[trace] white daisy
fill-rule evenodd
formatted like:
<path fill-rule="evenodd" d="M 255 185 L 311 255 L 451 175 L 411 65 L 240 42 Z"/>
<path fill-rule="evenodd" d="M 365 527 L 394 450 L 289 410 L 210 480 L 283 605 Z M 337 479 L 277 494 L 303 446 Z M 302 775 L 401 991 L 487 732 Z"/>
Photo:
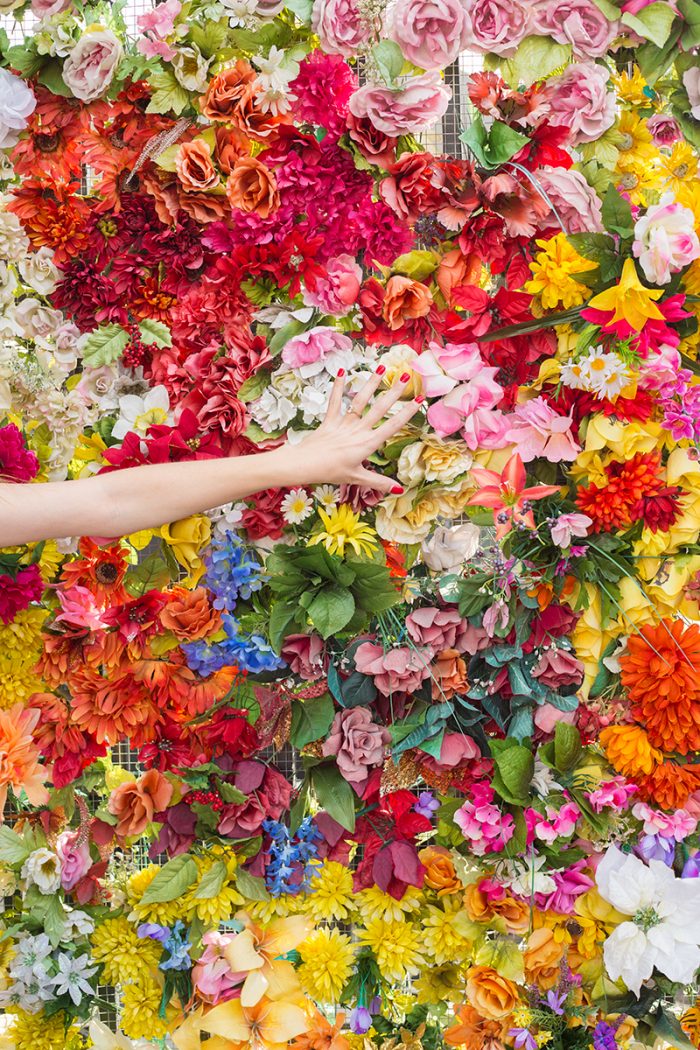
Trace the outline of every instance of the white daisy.
<path fill-rule="evenodd" d="M 289 524 L 300 524 L 313 513 L 313 501 L 304 488 L 296 488 L 291 490 L 284 498 L 281 504 L 281 508 L 284 519 Z"/>
<path fill-rule="evenodd" d="M 327 484 L 316 486 L 314 492 L 314 496 L 318 503 L 326 509 L 330 509 L 338 504 L 339 500 L 339 491 L 334 486 Z"/>

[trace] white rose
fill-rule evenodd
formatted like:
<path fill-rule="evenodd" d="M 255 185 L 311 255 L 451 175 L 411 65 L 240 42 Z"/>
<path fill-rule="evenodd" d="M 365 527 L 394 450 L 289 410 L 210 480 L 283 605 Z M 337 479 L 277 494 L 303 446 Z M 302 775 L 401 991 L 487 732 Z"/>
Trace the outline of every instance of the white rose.
<path fill-rule="evenodd" d="M 442 526 L 437 528 L 433 534 L 423 542 L 422 547 L 423 562 L 434 572 L 449 572 L 459 570 L 478 550 L 480 542 L 480 530 L 476 525 L 469 523 L 448 527 Z"/>
<path fill-rule="evenodd" d="M 42 894 L 49 895 L 57 892 L 61 884 L 61 867 L 60 860 L 56 853 L 46 848 L 39 848 L 29 855 L 22 868 L 21 877 L 30 885 L 36 885 Z"/>
<path fill-rule="evenodd" d="M 82 101 L 89 102 L 101 97 L 112 82 L 123 53 L 122 45 L 116 36 L 109 30 L 87 31 L 79 40 L 71 51 L 63 66 L 63 80 L 74 96 Z"/>
<path fill-rule="evenodd" d="M 0 258 L 8 261 L 17 262 L 26 256 L 29 249 L 29 240 L 17 216 L 9 212 L 0 212 Z M 0 70 L 0 74 L 4 71 Z"/>
<path fill-rule="evenodd" d="M 44 245 L 39 250 L 20 261 L 18 267 L 20 275 L 24 283 L 42 294 L 48 294 L 55 288 L 60 276 L 59 272 L 53 261 L 53 251 Z"/>
<path fill-rule="evenodd" d="M 18 286 L 14 272 L 10 268 L 4 261 L 0 260 L 0 305 L 6 305 L 13 301 L 15 291 Z"/>
<path fill-rule="evenodd" d="M 52 335 L 62 323 L 63 318 L 61 312 L 44 306 L 39 300 L 29 297 L 20 302 L 16 307 L 15 316 L 25 338 L 32 339 L 45 339 Z"/>
<path fill-rule="evenodd" d="M 290 399 L 298 399 L 301 395 L 304 385 L 301 379 L 295 372 L 289 371 L 278 371 L 271 376 L 271 387 L 280 395 Z"/>
<path fill-rule="evenodd" d="M 32 91 L 23 80 L 6 70 L 0 68 L 0 150 L 16 145 L 19 139 L 19 135 L 27 126 L 28 120 L 36 106 L 36 100 Z M 0 0 L 0 13 L 11 8 L 4 8 Z"/>

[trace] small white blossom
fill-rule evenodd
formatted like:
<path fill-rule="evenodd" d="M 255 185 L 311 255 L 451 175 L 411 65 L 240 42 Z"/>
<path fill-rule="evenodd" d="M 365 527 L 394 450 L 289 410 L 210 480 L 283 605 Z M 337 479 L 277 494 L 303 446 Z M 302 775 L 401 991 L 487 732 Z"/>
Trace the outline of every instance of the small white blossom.
<path fill-rule="evenodd" d="M 290 524 L 298 524 L 302 522 L 313 513 L 313 501 L 304 488 L 296 488 L 291 490 L 284 498 L 281 504 L 281 511 L 286 522 Z"/>
<path fill-rule="evenodd" d="M 63 952 L 59 952 L 57 962 L 58 972 L 52 979 L 56 994 L 61 995 L 68 994 L 75 1005 L 79 1006 L 84 996 L 90 996 L 94 995 L 94 989 L 87 980 L 95 974 L 97 967 L 89 965 L 90 961 L 90 955 L 71 956 Z"/>
<path fill-rule="evenodd" d="M 51 895 L 57 892 L 61 884 L 61 867 L 60 858 L 52 851 L 43 847 L 32 852 L 25 862 L 21 870 L 21 877 L 26 881 L 27 886 L 36 885 L 42 894 Z"/>

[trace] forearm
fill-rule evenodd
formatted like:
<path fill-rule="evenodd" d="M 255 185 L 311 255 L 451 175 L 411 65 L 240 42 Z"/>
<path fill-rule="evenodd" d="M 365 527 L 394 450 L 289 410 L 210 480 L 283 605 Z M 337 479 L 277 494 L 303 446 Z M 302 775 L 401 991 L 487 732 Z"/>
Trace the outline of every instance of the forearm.
<path fill-rule="evenodd" d="M 22 485 L 3 485 L 0 489 L 0 546 L 51 538 L 78 535 L 116 537 L 159 526 L 250 495 L 263 489 L 294 483 L 291 458 L 282 448 L 253 456 L 140 466 L 68 482 Z"/>

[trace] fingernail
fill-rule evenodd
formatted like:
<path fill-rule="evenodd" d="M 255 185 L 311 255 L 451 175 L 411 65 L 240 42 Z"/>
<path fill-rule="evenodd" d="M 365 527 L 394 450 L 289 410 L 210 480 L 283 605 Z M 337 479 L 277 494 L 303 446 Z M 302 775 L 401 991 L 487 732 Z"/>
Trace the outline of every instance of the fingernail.
<path fill-rule="evenodd" d="M 410 373 L 406 372 L 400 376 L 399 382 L 403 383 L 407 383 L 411 377 L 410 378 Z"/>
<path fill-rule="evenodd" d="M 386 372 L 386 367 L 382 365 L 379 365 L 376 370 L 376 374 L 381 376 L 382 375 Z"/>
<path fill-rule="evenodd" d="M 402 486 L 397 484 L 390 489 L 391 493 L 396 495 L 403 494 L 405 490 Z"/>
<path fill-rule="evenodd" d="M 342 378 L 345 374 L 345 372 L 344 368 L 340 368 L 337 372 L 337 376 L 338 378 Z"/>
<path fill-rule="evenodd" d="M 417 395 L 414 400 L 417 404 L 421 404 L 425 399 L 425 395 Z"/>

